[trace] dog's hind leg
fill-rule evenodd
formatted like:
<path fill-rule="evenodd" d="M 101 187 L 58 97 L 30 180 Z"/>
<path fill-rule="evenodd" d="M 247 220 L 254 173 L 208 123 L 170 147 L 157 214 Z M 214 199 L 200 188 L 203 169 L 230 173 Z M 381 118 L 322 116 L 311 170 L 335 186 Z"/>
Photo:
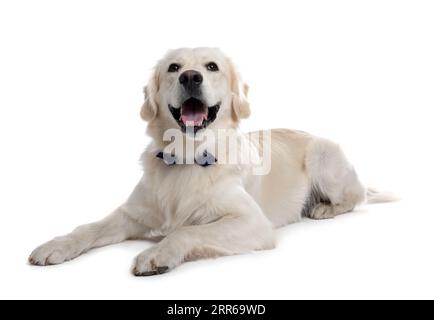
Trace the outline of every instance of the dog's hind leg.
<path fill-rule="evenodd" d="M 365 197 L 366 191 L 360 182 L 354 169 L 347 159 L 338 145 L 325 139 L 315 138 L 310 144 L 307 149 L 305 163 L 310 182 L 310 194 L 306 200 L 302 215 L 314 219 L 325 219 L 332 218 L 340 214 L 352 211 L 356 205 L 364 201 Z"/>

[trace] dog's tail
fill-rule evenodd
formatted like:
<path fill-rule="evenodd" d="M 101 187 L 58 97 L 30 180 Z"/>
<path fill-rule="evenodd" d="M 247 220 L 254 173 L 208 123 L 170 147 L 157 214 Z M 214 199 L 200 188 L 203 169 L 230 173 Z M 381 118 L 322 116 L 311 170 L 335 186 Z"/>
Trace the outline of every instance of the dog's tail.
<path fill-rule="evenodd" d="M 398 196 L 392 193 L 386 192 L 381 192 L 373 188 L 367 188 L 366 193 L 367 204 L 372 204 L 376 203 L 393 202 L 401 200 Z"/>

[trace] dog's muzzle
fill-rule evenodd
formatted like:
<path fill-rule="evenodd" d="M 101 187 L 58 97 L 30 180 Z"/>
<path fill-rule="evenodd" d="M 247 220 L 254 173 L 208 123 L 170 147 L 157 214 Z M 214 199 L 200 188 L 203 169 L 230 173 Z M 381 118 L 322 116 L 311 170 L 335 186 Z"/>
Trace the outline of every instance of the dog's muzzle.
<path fill-rule="evenodd" d="M 192 128 L 195 134 L 199 130 L 206 128 L 209 125 L 216 119 L 220 106 L 220 102 L 216 104 L 211 106 L 207 106 L 202 100 L 194 97 L 190 97 L 183 102 L 180 107 L 176 108 L 170 104 L 169 109 L 171 113 L 175 120 L 185 133 L 187 127 Z"/>

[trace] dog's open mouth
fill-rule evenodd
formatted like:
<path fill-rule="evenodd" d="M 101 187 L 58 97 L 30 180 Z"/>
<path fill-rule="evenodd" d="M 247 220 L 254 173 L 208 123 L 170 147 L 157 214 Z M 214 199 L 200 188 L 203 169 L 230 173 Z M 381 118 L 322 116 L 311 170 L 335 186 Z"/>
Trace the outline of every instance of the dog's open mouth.
<path fill-rule="evenodd" d="M 197 131 L 205 128 L 215 120 L 220 107 L 220 102 L 212 106 L 208 106 L 202 101 L 196 98 L 191 97 L 182 103 L 181 107 L 176 108 L 169 104 L 169 109 L 180 127 L 185 133 L 187 127 L 193 129 L 195 134 Z"/>

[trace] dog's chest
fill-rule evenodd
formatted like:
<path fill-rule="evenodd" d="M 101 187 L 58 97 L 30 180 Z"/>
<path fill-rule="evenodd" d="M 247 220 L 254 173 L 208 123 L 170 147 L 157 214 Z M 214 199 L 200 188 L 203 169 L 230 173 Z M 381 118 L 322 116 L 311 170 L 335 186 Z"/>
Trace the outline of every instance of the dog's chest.
<path fill-rule="evenodd" d="M 217 191 L 219 183 L 219 169 L 213 166 L 203 167 L 196 165 L 175 165 L 168 167 L 159 167 L 153 176 L 153 194 L 152 196 L 154 205 L 164 217 L 164 224 L 175 225 L 206 223 L 214 219 L 217 213 L 215 203 L 217 199 L 218 195 Z"/>
<path fill-rule="evenodd" d="M 158 184 L 157 193 L 164 198 L 168 198 L 168 197 L 184 199 L 184 196 L 194 197 L 196 194 L 203 197 L 207 192 L 212 183 L 214 176 L 212 168 L 205 168 L 195 165 L 175 165 L 162 169 L 158 178 Z"/>

